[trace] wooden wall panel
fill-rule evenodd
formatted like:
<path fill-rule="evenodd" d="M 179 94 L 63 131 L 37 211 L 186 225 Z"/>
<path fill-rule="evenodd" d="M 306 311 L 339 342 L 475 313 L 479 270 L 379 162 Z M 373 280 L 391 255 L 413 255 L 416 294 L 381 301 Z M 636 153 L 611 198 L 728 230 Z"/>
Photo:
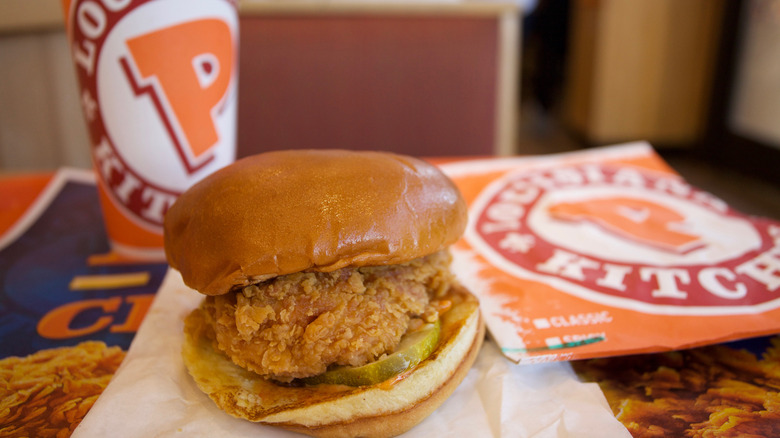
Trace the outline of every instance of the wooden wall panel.
<path fill-rule="evenodd" d="M 78 89 L 64 31 L 36 32 L 6 35 L 0 38 L 0 116 L 0 170 L 26 170 L 55 169 L 61 166 L 90 168 L 89 143 L 78 97 Z"/>
<path fill-rule="evenodd" d="M 722 9 L 722 0 L 659 0 L 638 2 L 614 0 L 579 0 L 573 2 L 572 28 L 568 74 L 563 112 L 568 125 L 590 142 L 600 144 L 639 139 L 645 139 L 657 144 L 686 145 L 694 143 L 703 133 L 707 115 L 709 90 L 713 80 Z"/>
<path fill-rule="evenodd" d="M 240 64 L 239 135 L 239 156 L 270 149 L 306 148 L 382 149 L 415 155 L 480 155 L 497 153 L 498 135 L 501 55 L 501 22 L 495 14 L 474 16 L 394 13 L 390 14 L 243 14 L 241 23 L 242 41 Z"/>

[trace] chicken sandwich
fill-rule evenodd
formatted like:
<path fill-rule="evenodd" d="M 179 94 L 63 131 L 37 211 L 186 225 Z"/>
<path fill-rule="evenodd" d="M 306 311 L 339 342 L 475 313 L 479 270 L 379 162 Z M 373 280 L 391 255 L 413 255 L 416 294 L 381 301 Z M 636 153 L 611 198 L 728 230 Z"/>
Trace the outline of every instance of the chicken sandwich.
<path fill-rule="evenodd" d="M 206 296 L 203 302 L 185 321 L 184 362 L 197 385 L 223 410 L 235 416 L 316 436 L 395 436 L 413 427 L 437 408 L 453 392 L 475 360 L 485 332 L 477 300 L 459 284 L 451 272 L 449 247 L 459 239 L 467 222 L 466 204 L 454 184 L 437 168 L 419 159 L 389 153 L 310 150 L 268 152 L 243 159 L 209 176 L 180 196 L 165 217 L 165 250 L 170 265 L 181 273 L 184 283 Z"/>

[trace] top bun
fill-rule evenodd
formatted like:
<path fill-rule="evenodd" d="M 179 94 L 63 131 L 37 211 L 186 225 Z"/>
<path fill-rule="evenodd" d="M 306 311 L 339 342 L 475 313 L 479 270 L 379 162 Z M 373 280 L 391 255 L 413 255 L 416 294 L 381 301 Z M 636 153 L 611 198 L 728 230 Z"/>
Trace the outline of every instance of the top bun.
<path fill-rule="evenodd" d="M 466 205 L 455 185 L 437 168 L 419 159 L 388 153 L 333 150 L 290 150 L 264 153 L 239 160 L 207 177 L 182 194 L 166 214 L 164 225 L 165 252 L 170 265 L 181 273 L 185 284 L 207 295 L 221 295 L 237 287 L 304 270 L 331 271 L 345 267 L 398 264 L 442 250 L 457 240 L 464 231 L 467 218 Z"/>

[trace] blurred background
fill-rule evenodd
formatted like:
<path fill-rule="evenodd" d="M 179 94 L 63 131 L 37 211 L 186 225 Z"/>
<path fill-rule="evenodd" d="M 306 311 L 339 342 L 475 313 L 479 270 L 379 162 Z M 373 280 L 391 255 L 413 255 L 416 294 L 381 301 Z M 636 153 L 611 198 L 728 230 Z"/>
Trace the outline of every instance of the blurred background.
<path fill-rule="evenodd" d="M 745 213 L 780 218 L 780 0 L 536 0 L 514 1 L 462 0 L 282 1 L 241 0 L 238 148 L 240 156 L 271 149 L 325 147 L 390 150 L 420 156 L 475 156 L 547 154 L 646 139 L 689 183 L 711 192 Z M 49 170 L 62 166 L 91 167 L 87 134 L 58 0 L 0 0 L 0 173 Z"/>

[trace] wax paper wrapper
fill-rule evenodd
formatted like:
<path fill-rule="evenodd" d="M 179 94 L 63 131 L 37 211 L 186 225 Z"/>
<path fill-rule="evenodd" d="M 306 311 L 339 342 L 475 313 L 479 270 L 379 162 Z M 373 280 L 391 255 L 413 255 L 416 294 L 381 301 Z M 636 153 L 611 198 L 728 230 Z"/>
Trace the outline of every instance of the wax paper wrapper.
<path fill-rule="evenodd" d="M 297 434 L 234 418 L 219 410 L 213 402 L 197 388 L 184 366 L 180 354 L 183 338 L 183 319 L 201 300 L 203 296 L 184 285 L 178 272 L 171 270 L 166 277 L 155 301 L 114 378 L 74 433 L 73 437 L 223 437 L 293 437 Z M 518 366 L 504 358 L 492 342 L 488 340 L 483 347 L 474 366 L 456 392 L 432 415 L 403 436 L 412 437 L 476 436 L 485 437 L 617 437 L 630 435 L 614 417 L 597 384 L 580 383 L 568 363 L 552 363 L 528 366 Z"/>
<path fill-rule="evenodd" d="M 441 165 L 445 172 L 455 181 L 469 204 L 469 223 L 464 237 L 454 248 L 454 268 L 463 283 L 479 296 L 489 331 L 503 353 L 516 362 L 531 363 L 673 350 L 780 332 L 780 222 L 744 215 L 732 209 L 721 200 L 684 182 L 647 143 L 633 143 L 557 155 L 460 161 Z"/>

